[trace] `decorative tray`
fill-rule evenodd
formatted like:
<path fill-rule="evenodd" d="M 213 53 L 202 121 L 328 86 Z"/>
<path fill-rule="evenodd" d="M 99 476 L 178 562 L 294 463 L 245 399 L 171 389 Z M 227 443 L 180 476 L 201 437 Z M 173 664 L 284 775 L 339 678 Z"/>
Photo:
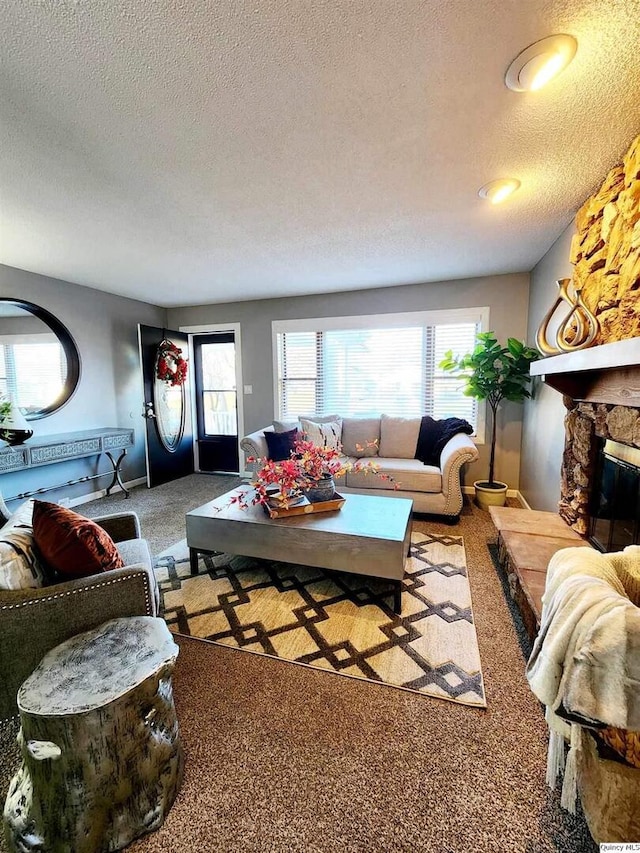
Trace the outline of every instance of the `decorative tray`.
<path fill-rule="evenodd" d="M 306 497 L 299 502 L 286 508 L 280 505 L 275 501 L 263 505 L 265 512 L 272 518 L 278 518 L 312 514 L 339 510 L 344 505 L 346 498 L 335 492 L 333 498 L 328 501 L 314 503 L 310 503 Z"/>

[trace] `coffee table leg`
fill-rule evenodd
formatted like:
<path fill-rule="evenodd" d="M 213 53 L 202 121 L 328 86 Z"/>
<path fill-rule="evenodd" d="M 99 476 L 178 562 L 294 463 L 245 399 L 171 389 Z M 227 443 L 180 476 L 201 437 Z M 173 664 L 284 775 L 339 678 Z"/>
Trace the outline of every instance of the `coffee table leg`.
<path fill-rule="evenodd" d="M 190 570 L 192 575 L 198 574 L 198 553 L 197 549 L 191 548 L 189 549 L 190 563 Z"/>
<path fill-rule="evenodd" d="M 393 607 L 394 611 L 397 615 L 401 615 L 401 605 L 402 585 L 402 581 L 398 580 L 395 587 L 394 592 L 394 603 Z"/>

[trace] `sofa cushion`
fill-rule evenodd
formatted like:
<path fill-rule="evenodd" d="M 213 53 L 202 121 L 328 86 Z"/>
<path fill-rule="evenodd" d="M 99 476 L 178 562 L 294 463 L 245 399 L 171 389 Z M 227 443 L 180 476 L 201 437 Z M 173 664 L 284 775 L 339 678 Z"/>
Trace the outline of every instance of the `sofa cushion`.
<path fill-rule="evenodd" d="M 344 454 L 357 458 L 377 456 L 380 442 L 380 417 L 373 418 L 342 418 L 342 446 Z"/>
<path fill-rule="evenodd" d="M 78 514 L 69 509 L 50 503 L 36 500 L 34 504 L 33 519 L 33 533 L 36 546 L 42 558 L 53 570 L 67 578 L 79 578 L 122 567 L 124 563 L 113 541 L 106 531 L 93 521 Z"/>
<path fill-rule="evenodd" d="M 413 459 L 415 455 L 420 428 L 421 418 L 406 418 L 389 416 L 382 414 L 380 421 L 380 445 L 378 453 L 379 457 Z"/>
<path fill-rule="evenodd" d="M 426 466 L 418 460 L 399 458 L 377 458 L 376 463 L 379 474 L 370 471 L 349 471 L 346 476 L 346 484 L 348 488 L 393 490 L 397 489 L 401 491 L 416 491 L 428 493 L 440 493 L 442 489 L 442 476 L 439 468 L 432 466 Z M 385 479 L 380 474 L 387 475 L 390 479 Z"/>
<path fill-rule="evenodd" d="M 265 431 L 264 436 L 266 440 L 268 449 L 268 458 L 274 461 L 281 461 L 289 459 L 295 443 L 298 439 L 300 434 L 296 426 L 292 429 L 285 432 Z"/>
<path fill-rule="evenodd" d="M 341 419 L 322 423 L 301 418 L 300 423 L 304 438 L 317 446 L 340 450 L 341 446 L 342 424 Z"/>
<path fill-rule="evenodd" d="M 20 506 L 0 529 L 0 589 L 9 590 L 35 588 L 42 586 L 44 581 L 44 575 L 42 567 L 35 551 L 32 524 L 33 501 L 28 501 Z"/>

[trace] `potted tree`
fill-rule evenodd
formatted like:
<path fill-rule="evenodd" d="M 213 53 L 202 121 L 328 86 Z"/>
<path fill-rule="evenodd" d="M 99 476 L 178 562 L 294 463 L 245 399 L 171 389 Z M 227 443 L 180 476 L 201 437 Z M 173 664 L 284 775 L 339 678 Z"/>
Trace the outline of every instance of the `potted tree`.
<path fill-rule="evenodd" d="M 506 501 L 507 484 L 494 479 L 497 414 L 498 409 L 503 400 L 523 402 L 525 398 L 531 397 L 529 367 L 531 363 L 539 358 L 539 352 L 514 338 L 508 338 L 506 346 L 501 346 L 493 332 L 478 333 L 477 343 L 472 353 L 455 357 L 452 351 L 448 351 L 440 364 L 441 369 L 455 373 L 464 379 L 463 393 L 479 400 L 486 400 L 491 411 L 491 444 L 488 480 L 474 482 L 477 504 L 484 509 L 491 505 L 502 506 Z"/>

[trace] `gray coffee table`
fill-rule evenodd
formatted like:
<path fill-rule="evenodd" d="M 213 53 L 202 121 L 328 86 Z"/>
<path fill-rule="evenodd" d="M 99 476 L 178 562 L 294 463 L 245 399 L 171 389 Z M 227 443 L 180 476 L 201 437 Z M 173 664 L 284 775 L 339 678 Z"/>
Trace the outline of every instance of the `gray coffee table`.
<path fill-rule="evenodd" d="M 394 581 L 394 611 L 400 614 L 402 580 L 410 543 L 412 501 L 408 499 L 354 494 L 346 495 L 346 502 L 339 511 L 270 519 L 261 506 L 250 506 L 246 511 L 228 503 L 236 493 L 251 491 L 249 486 L 238 488 L 186 514 L 186 528 L 192 573 L 197 573 L 198 554 L 218 551 L 350 572 Z"/>

